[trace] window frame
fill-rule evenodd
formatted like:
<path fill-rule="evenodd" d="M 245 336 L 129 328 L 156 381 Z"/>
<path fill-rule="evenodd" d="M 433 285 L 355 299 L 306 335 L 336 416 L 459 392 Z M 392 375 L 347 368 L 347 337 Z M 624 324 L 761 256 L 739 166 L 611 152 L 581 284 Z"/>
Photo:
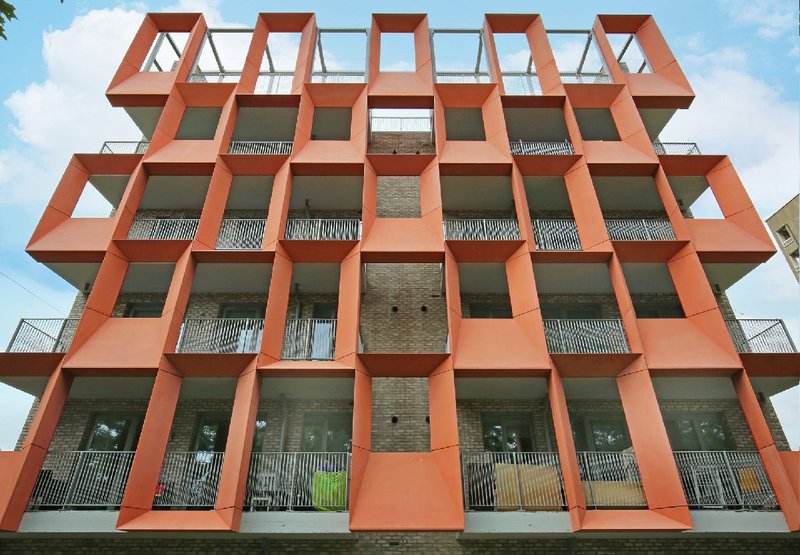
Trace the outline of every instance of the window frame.
<path fill-rule="evenodd" d="M 502 444 L 503 449 L 497 452 L 506 453 L 516 453 L 529 452 L 524 450 L 512 451 L 507 449 L 508 445 L 506 429 L 507 425 L 511 424 L 510 419 L 514 418 L 522 420 L 524 418 L 529 430 L 531 445 L 531 452 L 536 452 L 536 443 L 533 411 L 481 411 L 480 415 L 481 425 L 481 433 L 484 451 L 489 451 L 485 442 L 485 429 L 487 421 L 492 418 L 496 419 L 500 426 L 503 439 Z"/>
<path fill-rule="evenodd" d="M 626 449 L 632 447 L 632 442 L 624 414 L 620 414 L 613 411 L 597 411 L 599 412 L 585 413 L 585 412 L 569 414 L 573 435 L 577 436 L 579 432 L 583 435 L 583 439 L 586 447 L 585 451 L 592 452 L 622 452 Z M 594 440 L 591 423 L 600 420 L 619 420 L 623 424 L 622 429 L 624 437 L 628 445 L 623 449 L 619 451 L 602 451 L 598 450 Z M 580 451 L 576 445 L 576 450 Z"/>
<path fill-rule="evenodd" d="M 164 302 L 130 302 L 126 304 L 123 314 L 123 318 L 160 318 L 163 314 Z M 158 316 L 138 316 L 133 313 L 139 310 L 155 310 L 157 307 L 159 314 Z"/>
<path fill-rule="evenodd" d="M 736 450 L 736 443 L 731 433 L 727 418 L 723 411 L 700 411 L 696 412 L 690 411 L 668 411 L 663 413 L 662 418 L 664 422 L 665 428 L 669 436 L 669 431 L 666 425 L 667 421 L 689 420 L 692 421 L 693 430 L 700 446 L 700 450 L 704 452 L 713 452 L 717 451 L 708 448 L 708 444 L 698 425 L 698 419 L 712 416 L 718 418 L 725 436 L 726 450 Z M 672 448 L 672 441 L 670 438 L 670 444 Z"/>
<path fill-rule="evenodd" d="M 90 444 L 93 438 L 98 422 L 102 418 L 121 418 L 130 420 L 130 427 L 124 442 L 124 447 L 118 452 L 135 451 L 141 434 L 141 430 L 145 414 L 144 412 L 134 411 L 129 412 L 123 411 L 97 411 L 91 413 L 81 443 L 82 451 L 91 451 Z"/>
<path fill-rule="evenodd" d="M 224 444 L 221 451 L 200 451 L 199 447 L 200 435 L 200 431 L 203 425 L 204 421 L 212 421 L 227 420 L 227 428 L 224 435 L 225 439 L 223 443 L 227 443 L 227 439 L 230 431 L 231 414 L 223 411 L 201 411 L 196 414 L 194 432 L 192 438 L 192 451 L 199 452 L 225 452 L 225 446 Z"/>
<path fill-rule="evenodd" d="M 352 451 L 352 412 L 340 411 L 314 411 L 312 412 L 304 412 L 301 430 L 300 447 L 299 451 L 304 452 L 319 452 L 323 453 L 336 452 L 341 451 L 328 451 L 328 434 L 330 430 L 331 418 L 340 418 L 344 421 L 350 421 L 349 429 L 350 433 L 350 437 L 347 450 L 348 453 Z M 305 435 L 305 431 L 309 423 L 309 417 L 314 418 L 318 417 L 322 419 L 321 429 L 322 428 L 321 436 L 322 438 L 320 451 L 305 451 L 303 444 L 303 438 Z"/>

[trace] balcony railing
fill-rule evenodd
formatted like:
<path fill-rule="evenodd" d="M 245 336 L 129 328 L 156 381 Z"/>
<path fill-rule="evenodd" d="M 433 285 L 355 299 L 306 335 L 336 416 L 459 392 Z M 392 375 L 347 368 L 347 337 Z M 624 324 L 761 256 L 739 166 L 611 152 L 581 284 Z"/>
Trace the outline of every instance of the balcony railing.
<path fill-rule="evenodd" d="M 508 72 L 502 74 L 502 78 L 505 92 L 506 95 L 535 95 L 542 94 L 538 78 L 536 74 L 526 73 L 521 72 L 517 73 Z"/>
<path fill-rule="evenodd" d="M 117 508 L 121 503 L 134 453 L 129 451 L 112 452 L 90 451 L 50 451 L 46 457 L 28 505 L 28 510 L 51 509 L 66 509 L 74 507 L 90 507 Z"/>
<path fill-rule="evenodd" d="M 189 80 L 190 83 L 238 83 L 243 72 L 234 72 L 228 71 L 224 72 L 204 71 L 196 71 L 190 75 Z"/>
<path fill-rule="evenodd" d="M 696 143 L 664 142 L 657 141 L 652 144 L 657 155 L 700 155 L 701 153 Z"/>
<path fill-rule="evenodd" d="M 215 505 L 224 452 L 195 452 L 166 452 L 162 466 L 158 486 L 154 495 L 153 506 L 158 507 L 209 507 Z"/>
<path fill-rule="evenodd" d="M 134 240 L 190 240 L 194 239 L 199 223 L 199 219 L 134 219 L 129 230 L 127 238 Z"/>
<path fill-rule="evenodd" d="M 479 453 L 464 453 L 462 457 L 465 509 L 470 510 L 525 511 L 543 511 L 562 510 L 566 505 L 563 492 L 563 482 L 557 453 L 547 452 L 481 452 Z"/>
<path fill-rule="evenodd" d="M 560 78 L 563 84 L 603 84 L 612 82 L 611 78 L 608 74 L 602 73 L 585 73 L 560 73 Z"/>
<path fill-rule="evenodd" d="M 647 505 L 642 486 L 637 461 L 633 452 L 577 452 L 581 480 L 588 508 L 609 507 L 642 507 Z"/>
<path fill-rule="evenodd" d="M 769 509 L 778 509 L 778 504 L 759 455 L 755 452 L 713 451 L 679 451 L 674 454 L 688 504 L 694 508 Z"/>
<path fill-rule="evenodd" d="M 520 234 L 517 220 L 513 219 L 449 219 L 443 221 L 445 238 L 448 240 L 476 240 L 489 241 L 500 240 L 507 241 L 520 239 Z"/>
<path fill-rule="evenodd" d="M 436 72 L 436 83 L 491 83 L 492 81 L 489 73 L 461 72 Z"/>
<path fill-rule="evenodd" d="M 608 234 L 611 240 L 622 241 L 641 241 L 664 240 L 674 240 L 675 238 L 671 224 L 669 220 L 653 219 L 611 219 L 605 221 Z"/>
<path fill-rule="evenodd" d="M 628 353 L 629 349 L 622 320 L 617 319 L 547 319 L 543 321 L 548 351 L 552 353 Z"/>
<path fill-rule="evenodd" d="M 311 83 L 362 83 L 366 82 L 366 75 L 364 72 L 354 71 L 329 71 L 325 72 L 313 72 L 311 75 Z"/>
<path fill-rule="evenodd" d="M 263 72 L 258 75 L 255 87 L 254 94 L 291 94 L 294 72 Z"/>
<path fill-rule="evenodd" d="M 100 154 L 144 154 L 149 147 L 150 142 L 145 140 L 140 141 L 108 141 L 104 142 L 100 150 Z"/>
<path fill-rule="evenodd" d="M 282 358 L 292 360 L 333 360 L 335 348 L 336 319 L 325 319 L 306 318 L 302 319 L 291 319 L 287 321 L 284 341 Z"/>
<path fill-rule="evenodd" d="M 255 318 L 193 318 L 184 320 L 178 342 L 177 352 L 190 353 L 254 353 L 259 351 L 264 327 L 264 320 Z"/>
<path fill-rule="evenodd" d="M 272 452 L 252 453 L 246 491 L 245 506 L 249 507 L 251 511 L 260 509 L 271 510 L 295 510 L 344 511 L 348 510 L 350 465 L 350 453 L 339 452 L 331 453 L 305 452 L 301 453 Z"/>
<path fill-rule="evenodd" d="M 223 250 L 260 250 L 262 246 L 266 222 L 266 219 L 223 219 L 221 225 L 216 244 L 216 249 Z"/>
<path fill-rule="evenodd" d="M 575 153 L 571 141 L 567 140 L 563 141 L 524 141 L 520 140 L 510 142 L 511 155 L 570 155 Z"/>
<path fill-rule="evenodd" d="M 245 154 L 268 155 L 289 155 L 292 153 L 293 141 L 232 141 L 229 146 L 228 154 Z"/>
<path fill-rule="evenodd" d="M 571 219 L 534 219 L 533 225 L 535 244 L 537 250 L 581 250 L 582 248 L 575 221 Z"/>
<path fill-rule="evenodd" d="M 371 133 L 380 132 L 421 133 L 430 133 L 432 128 L 431 117 L 377 116 L 371 116 L 370 121 L 370 129 Z"/>
<path fill-rule="evenodd" d="M 361 236 L 361 221 L 358 219 L 289 219 L 287 223 L 285 234 L 285 240 L 359 240 Z"/>
<path fill-rule="evenodd" d="M 50 318 L 46 319 L 21 319 L 7 347 L 7 352 L 50 353 L 62 353 L 67 351 L 71 343 L 78 325 L 78 319 L 61 319 Z"/>
<path fill-rule="evenodd" d="M 725 321 L 737 351 L 741 353 L 791 353 L 798 352 L 783 320 L 775 319 L 734 319 Z"/>

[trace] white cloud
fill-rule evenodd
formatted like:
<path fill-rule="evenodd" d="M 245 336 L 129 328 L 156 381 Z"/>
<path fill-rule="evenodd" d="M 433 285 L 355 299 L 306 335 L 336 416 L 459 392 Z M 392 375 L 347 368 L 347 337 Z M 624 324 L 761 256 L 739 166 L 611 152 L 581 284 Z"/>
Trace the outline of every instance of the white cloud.
<path fill-rule="evenodd" d="M 740 24 L 756 26 L 759 35 L 764 38 L 773 39 L 796 29 L 797 21 L 796 3 L 785 0 L 718 0 L 718 2 L 734 21 Z"/>
<path fill-rule="evenodd" d="M 203 13 L 207 24 L 211 27 L 229 25 L 225 21 L 219 8 L 222 0 L 179 0 L 174 4 L 166 7 L 161 11 L 168 12 L 186 12 Z"/>

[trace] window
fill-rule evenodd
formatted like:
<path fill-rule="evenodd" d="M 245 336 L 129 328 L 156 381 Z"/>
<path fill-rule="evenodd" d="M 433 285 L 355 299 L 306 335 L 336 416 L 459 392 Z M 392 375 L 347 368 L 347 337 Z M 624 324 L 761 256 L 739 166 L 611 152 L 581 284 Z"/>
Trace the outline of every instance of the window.
<path fill-rule="evenodd" d="M 243 319 L 248 318 L 258 319 L 263 317 L 265 313 L 265 306 L 257 303 L 238 303 L 234 304 L 223 304 L 221 308 L 220 315 L 221 318 Z"/>
<path fill-rule="evenodd" d="M 161 318 L 163 307 L 163 303 L 129 303 L 126 307 L 124 317 L 129 318 Z"/>
<path fill-rule="evenodd" d="M 264 414 L 258 414 L 256 418 L 253 440 L 252 452 L 263 452 L 267 426 L 266 415 Z"/>
<path fill-rule="evenodd" d="M 492 318 L 496 319 L 507 318 L 512 318 L 512 314 L 511 305 L 504 303 L 469 303 L 470 318 Z"/>
<path fill-rule="evenodd" d="M 723 415 L 718 413 L 691 415 L 665 415 L 664 420 L 665 426 L 673 449 L 677 451 L 719 451 L 730 450 L 734 448 L 733 443 L 726 432 L 726 427 Z"/>
<path fill-rule="evenodd" d="M 194 443 L 194 450 L 202 452 L 224 452 L 227 439 L 230 419 L 228 415 L 216 414 L 201 414 L 198 419 Z"/>
<path fill-rule="evenodd" d="M 564 306 L 558 305 L 551 305 L 543 304 L 541 307 L 542 317 L 545 319 L 597 319 L 601 317 L 601 311 L 600 306 L 595 304 L 577 305 L 568 305 Z"/>
<path fill-rule="evenodd" d="M 631 447 L 631 444 L 624 417 L 610 414 L 600 414 L 588 416 L 570 416 L 573 429 L 573 434 L 576 450 L 584 451 L 619 452 Z"/>
<path fill-rule="evenodd" d="M 325 319 L 332 320 L 337 318 L 337 307 L 335 303 L 316 303 L 316 301 L 313 305 L 312 317 L 316 319 Z"/>
<path fill-rule="evenodd" d="M 305 415 L 301 441 L 301 452 L 350 452 L 352 442 L 352 413 L 310 413 Z"/>
<path fill-rule="evenodd" d="M 481 415 L 484 447 L 487 451 L 496 452 L 529 452 L 534 450 L 531 413 L 485 413 Z"/>
<path fill-rule="evenodd" d="M 792 236 L 791 232 L 787 226 L 783 226 L 777 229 L 776 233 L 781 242 L 782 245 L 787 245 L 792 240 Z"/>
<path fill-rule="evenodd" d="M 86 451 L 130 451 L 135 450 L 139 437 L 143 415 L 139 414 L 97 414 L 93 418 L 87 432 L 84 443 Z"/>

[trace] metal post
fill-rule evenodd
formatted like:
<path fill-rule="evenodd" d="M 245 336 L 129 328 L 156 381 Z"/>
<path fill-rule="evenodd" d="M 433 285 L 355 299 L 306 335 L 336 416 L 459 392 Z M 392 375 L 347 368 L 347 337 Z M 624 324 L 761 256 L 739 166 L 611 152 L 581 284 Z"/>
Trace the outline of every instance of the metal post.
<path fill-rule="evenodd" d="M 725 463 L 725 465 L 728 471 L 728 474 L 733 486 L 733 491 L 737 498 L 737 502 L 739 506 L 743 506 L 743 501 L 739 483 L 737 477 L 733 471 L 728 455 L 728 451 L 722 451 L 721 454 Z"/>
<path fill-rule="evenodd" d="M 518 496 L 518 504 L 519 510 L 522 510 L 522 500 L 521 481 L 521 477 L 517 460 L 517 453 L 512 451 L 512 458 L 516 479 L 517 490 Z"/>

